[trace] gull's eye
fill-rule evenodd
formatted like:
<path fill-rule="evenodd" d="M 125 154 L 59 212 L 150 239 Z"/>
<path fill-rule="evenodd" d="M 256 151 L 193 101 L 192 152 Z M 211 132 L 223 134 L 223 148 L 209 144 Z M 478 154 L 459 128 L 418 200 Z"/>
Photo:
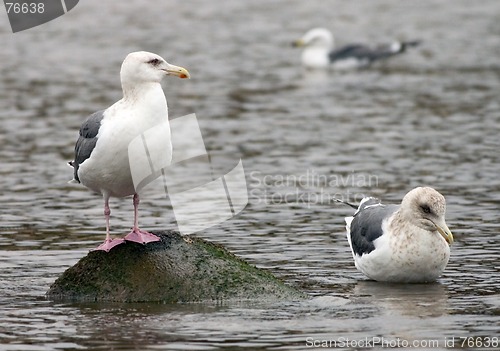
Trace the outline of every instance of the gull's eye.
<path fill-rule="evenodd" d="M 432 212 L 429 206 L 425 204 L 423 205 L 420 206 L 420 207 L 424 213 L 429 214 Z"/>
<path fill-rule="evenodd" d="M 160 64 L 162 62 L 158 59 L 157 58 L 153 59 L 147 62 L 150 64 L 154 66 L 156 66 Z"/>

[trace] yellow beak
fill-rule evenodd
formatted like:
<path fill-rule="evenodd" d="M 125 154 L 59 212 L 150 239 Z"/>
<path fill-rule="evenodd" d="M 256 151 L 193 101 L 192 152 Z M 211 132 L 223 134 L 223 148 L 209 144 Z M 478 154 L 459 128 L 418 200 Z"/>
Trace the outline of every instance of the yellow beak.
<path fill-rule="evenodd" d="M 305 42 L 301 39 L 299 39 L 294 41 L 290 44 L 294 47 L 301 47 L 305 45 Z"/>
<path fill-rule="evenodd" d="M 187 78 L 189 79 L 190 78 L 190 74 L 189 73 L 185 68 L 179 66 L 171 65 L 173 64 L 168 64 L 168 66 L 163 70 L 169 75 L 173 75 L 177 76 L 182 79 Z"/>
<path fill-rule="evenodd" d="M 442 223 L 438 225 L 437 223 L 436 226 L 437 230 L 440 234 L 446 241 L 450 246 L 453 243 L 454 239 L 452 234 L 446 223 Z"/>

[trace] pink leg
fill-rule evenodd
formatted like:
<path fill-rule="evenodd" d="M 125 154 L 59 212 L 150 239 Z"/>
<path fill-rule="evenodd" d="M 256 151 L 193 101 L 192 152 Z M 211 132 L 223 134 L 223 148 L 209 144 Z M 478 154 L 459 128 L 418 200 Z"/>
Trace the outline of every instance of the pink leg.
<path fill-rule="evenodd" d="M 134 224 L 133 228 L 131 232 L 125 236 L 125 240 L 139 243 L 144 244 L 151 242 L 160 241 L 159 237 L 153 234 L 146 231 L 140 230 L 138 226 L 138 208 L 140 200 L 138 194 L 136 193 L 133 198 L 134 210 Z"/>
<path fill-rule="evenodd" d="M 104 213 L 106 221 L 106 238 L 104 242 L 95 249 L 92 251 L 100 250 L 108 252 L 114 247 L 120 244 L 125 242 L 125 240 L 123 239 L 111 239 L 110 232 L 110 214 L 111 212 L 109 206 L 109 196 L 108 194 L 104 194 Z"/>

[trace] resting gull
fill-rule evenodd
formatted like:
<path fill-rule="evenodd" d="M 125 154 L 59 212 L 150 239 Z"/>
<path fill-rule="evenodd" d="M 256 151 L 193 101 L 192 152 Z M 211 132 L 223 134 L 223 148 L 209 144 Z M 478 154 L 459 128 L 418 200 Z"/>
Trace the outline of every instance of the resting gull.
<path fill-rule="evenodd" d="M 163 123 L 168 123 L 168 113 L 167 102 L 160 83 L 165 76 L 172 75 L 182 78 L 189 78 L 189 72 L 185 69 L 168 63 L 161 57 L 152 53 L 142 51 L 130 53 L 125 59 L 121 67 L 120 75 L 123 94 L 123 98 L 108 108 L 91 114 L 82 124 L 75 147 L 75 159 L 69 163 L 74 169 L 74 178 L 72 182 L 81 183 L 93 191 L 101 193 L 104 199 L 104 212 L 106 223 L 106 239 L 96 250 L 108 251 L 126 240 L 145 244 L 160 239 L 156 236 L 138 228 L 138 216 L 139 196 L 135 189 L 131 173 L 128 155 L 128 146 L 132 140 L 146 131 Z M 132 231 L 122 239 L 110 239 L 110 212 L 109 201 L 110 197 L 124 197 L 133 195 L 134 215 L 134 221 Z M 164 136 L 171 148 L 169 129 L 168 134 Z"/>
<path fill-rule="evenodd" d="M 429 187 L 419 187 L 412 190 L 405 195 L 400 205 L 385 205 L 380 203 L 378 199 L 367 197 L 362 200 L 354 216 L 345 218 L 348 242 L 351 248 L 356 267 L 368 277 L 376 281 L 417 283 L 434 281 L 439 277 L 447 265 L 450 254 L 450 246 L 453 242 L 453 236 L 445 222 L 445 199 L 439 192 Z"/>
<path fill-rule="evenodd" d="M 334 38 L 331 32 L 324 28 L 315 28 L 310 30 L 301 38 L 293 42 L 293 46 L 300 47 L 304 47 L 301 58 L 302 64 L 308 68 L 325 68 L 330 67 L 341 70 L 343 69 L 362 68 L 367 67 L 376 61 L 382 60 L 393 56 L 405 52 L 408 47 L 416 46 L 421 42 L 417 41 L 396 42 L 375 47 L 371 47 L 360 44 L 352 44 L 333 50 L 334 44 Z"/>

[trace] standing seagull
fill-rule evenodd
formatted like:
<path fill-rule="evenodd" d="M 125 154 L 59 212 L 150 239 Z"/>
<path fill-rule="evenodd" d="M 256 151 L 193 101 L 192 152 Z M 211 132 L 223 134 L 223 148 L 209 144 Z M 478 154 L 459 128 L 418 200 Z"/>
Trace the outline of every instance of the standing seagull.
<path fill-rule="evenodd" d="M 439 192 L 429 187 L 419 187 L 412 190 L 405 195 L 400 206 L 396 205 L 382 205 L 377 198 L 368 197 L 363 199 L 353 217 L 345 217 L 348 241 L 351 248 L 356 267 L 368 277 L 377 281 L 417 283 L 434 281 L 440 276 L 448 263 L 453 236 L 445 222 L 445 199 Z"/>
<path fill-rule="evenodd" d="M 388 58 L 401 53 L 405 52 L 408 47 L 419 45 L 419 41 L 400 42 L 396 41 L 390 44 L 381 45 L 376 47 L 371 47 L 359 44 L 352 44 L 333 50 L 334 44 L 334 38 L 332 34 L 329 30 L 322 28 L 315 28 L 310 30 L 301 38 L 291 44 L 296 47 L 304 47 L 301 58 L 302 64 L 308 68 L 324 68 L 331 67 L 338 70 L 367 67 L 376 61 Z"/>
<path fill-rule="evenodd" d="M 74 169 L 74 178 L 72 182 L 81 183 L 90 189 L 102 194 L 104 199 L 104 213 L 106 221 L 106 239 L 96 250 L 108 251 L 126 240 L 145 244 L 160 239 L 156 236 L 138 228 L 138 215 L 139 197 L 134 186 L 130 168 L 128 153 L 128 145 L 135 138 L 146 131 L 158 125 L 168 123 L 168 113 L 167 102 L 160 83 L 165 76 L 172 75 L 182 78 L 190 78 L 187 69 L 169 64 L 161 57 L 152 53 L 142 51 L 130 53 L 125 59 L 121 67 L 120 75 L 123 94 L 123 98 L 108 108 L 91 114 L 81 126 L 78 139 L 75 146 L 75 159 L 69 163 Z M 110 212 L 109 203 L 109 197 L 125 197 L 133 194 L 134 216 L 134 222 L 132 230 L 124 239 L 111 239 L 109 227 Z M 168 135 L 164 135 L 170 146 L 170 150 L 165 150 L 171 159 L 171 138 L 169 128 Z"/>

